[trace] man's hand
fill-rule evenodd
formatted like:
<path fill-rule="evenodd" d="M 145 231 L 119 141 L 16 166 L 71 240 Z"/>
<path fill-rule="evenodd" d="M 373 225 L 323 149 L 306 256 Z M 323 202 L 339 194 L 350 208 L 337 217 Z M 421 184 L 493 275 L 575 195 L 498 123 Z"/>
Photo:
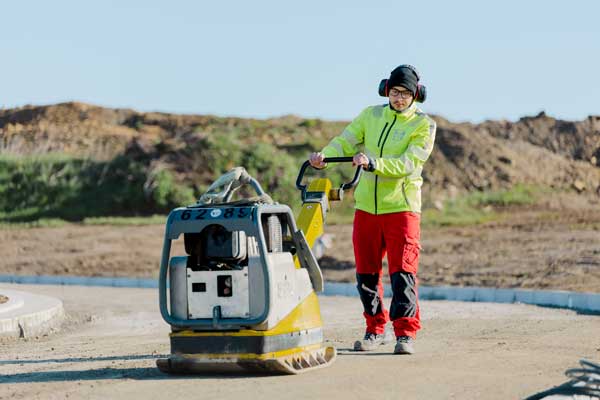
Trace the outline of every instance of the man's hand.
<path fill-rule="evenodd" d="M 324 168 L 327 164 L 323 162 L 323 161 L 325 157 L 322 153 L 318 152 L 315 152 L 310 155 L 309 159 L 309 163 L 314 167 L 320 169 Z"/>
<path fill-rule="evenodd" d="M 359 166 L 361 166 L 366 169 L 368 166 L 369 162 L 369 158 L 363 153 L 358 153 L 353 157 L 353 161 L 352 163 L 354 167 Z"/>

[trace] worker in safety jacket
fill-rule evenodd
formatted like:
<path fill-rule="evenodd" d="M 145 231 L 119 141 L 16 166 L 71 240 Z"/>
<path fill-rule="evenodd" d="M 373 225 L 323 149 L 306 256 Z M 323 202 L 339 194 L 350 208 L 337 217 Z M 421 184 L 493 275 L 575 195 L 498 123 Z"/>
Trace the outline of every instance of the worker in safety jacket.
<path fill-rule="evenodd" d="M 386 332 L 386 324 L 391 318 L 396 339 L 395 354 L 414 354 L 414 341 L 420 326 L 420 315 L 417 290 L 417 276 L 420 245 L 420 227 L 422 172 L 424 164 L 432 152 L 436 130 L 436 123 L 418 108 L 415 103 L 424 101 L 426 96 L 425 87 L 419 84 L 420 77 L 416 69 L 409 65 L 401 65 L 392 71 L 390 77 L 381 81 L 379 93 L 389 99 L 388 104 L 367 107 L 336 137 L 320 152 L 311 154 L 309 160 L 314 168 L 323 168 L 327 165 L 322 160 L 327 157 L 353 156 L 353 164 L 362 166 L 366 170 L 354 192 L 355 210 L 353 229 L 353 242 L 356 265 L 357 288 L 364 307 L 364 316 L 366 320 L 366 332 L 363 339 L 356 341 L 353 348 L 357 351 L 370 351 L 393 340 L 390 332 Z M 386 251 L 393 294 L 389 314 L 383 304 L 382 261 Z"/>

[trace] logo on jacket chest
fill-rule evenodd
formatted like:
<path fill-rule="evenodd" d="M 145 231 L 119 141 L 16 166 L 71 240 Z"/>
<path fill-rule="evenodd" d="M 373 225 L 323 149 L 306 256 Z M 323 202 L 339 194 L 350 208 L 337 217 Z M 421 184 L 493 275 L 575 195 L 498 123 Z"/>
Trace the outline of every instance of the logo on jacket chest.
<path fill-rule="evenodd" d="M 406 130 L 400 129 L 394 129 L 390 134 L 390 139 L 393 141 L 399 141 L 403 139 L 406 135 Z"/>

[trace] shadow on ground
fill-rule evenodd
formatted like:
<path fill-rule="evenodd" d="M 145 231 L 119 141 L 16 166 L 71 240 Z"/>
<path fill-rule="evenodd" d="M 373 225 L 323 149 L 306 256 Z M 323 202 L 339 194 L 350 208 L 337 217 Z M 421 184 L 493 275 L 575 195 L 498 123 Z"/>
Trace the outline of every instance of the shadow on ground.
<path fill-rule="evenodd" d="M 243 371 L 226 373 L 180 374 L 167 374 L 160 371 L 155 367 L 119 368 L 105 367 L 96 369 L 53 371 L 41 371 L 0 375 L 0 384 L 34 383 L 49 382 L 83 381 L 104 380 L 155 380 L 178 379 L 243 379 L 273 376 L 266 374 L 248 373 Z M 100 357 L 27 360 L 0 360 L 0 365 L 23 365 L 27 364 L 62 363 L 100 362 L 113 361 L 150 360 L 167 357 L 167 355 L 155 355 L 132 355 Z"/>

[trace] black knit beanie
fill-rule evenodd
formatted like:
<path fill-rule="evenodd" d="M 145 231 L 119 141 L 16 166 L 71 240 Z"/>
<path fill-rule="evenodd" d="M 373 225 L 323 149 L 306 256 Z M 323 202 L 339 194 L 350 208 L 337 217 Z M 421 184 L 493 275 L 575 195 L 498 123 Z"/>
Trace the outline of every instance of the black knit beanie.
<path fill-rule="evenodd" d="M 392 71 L 389 78 L 388 83 L 388 90 L 396 86 L 402 86 L 411 91 L 414 97 L 415 93 L 416 94 L 418 82 L 418 79 L 414 71 L 409 68 L 405 66 L 399 66 Z"/>

